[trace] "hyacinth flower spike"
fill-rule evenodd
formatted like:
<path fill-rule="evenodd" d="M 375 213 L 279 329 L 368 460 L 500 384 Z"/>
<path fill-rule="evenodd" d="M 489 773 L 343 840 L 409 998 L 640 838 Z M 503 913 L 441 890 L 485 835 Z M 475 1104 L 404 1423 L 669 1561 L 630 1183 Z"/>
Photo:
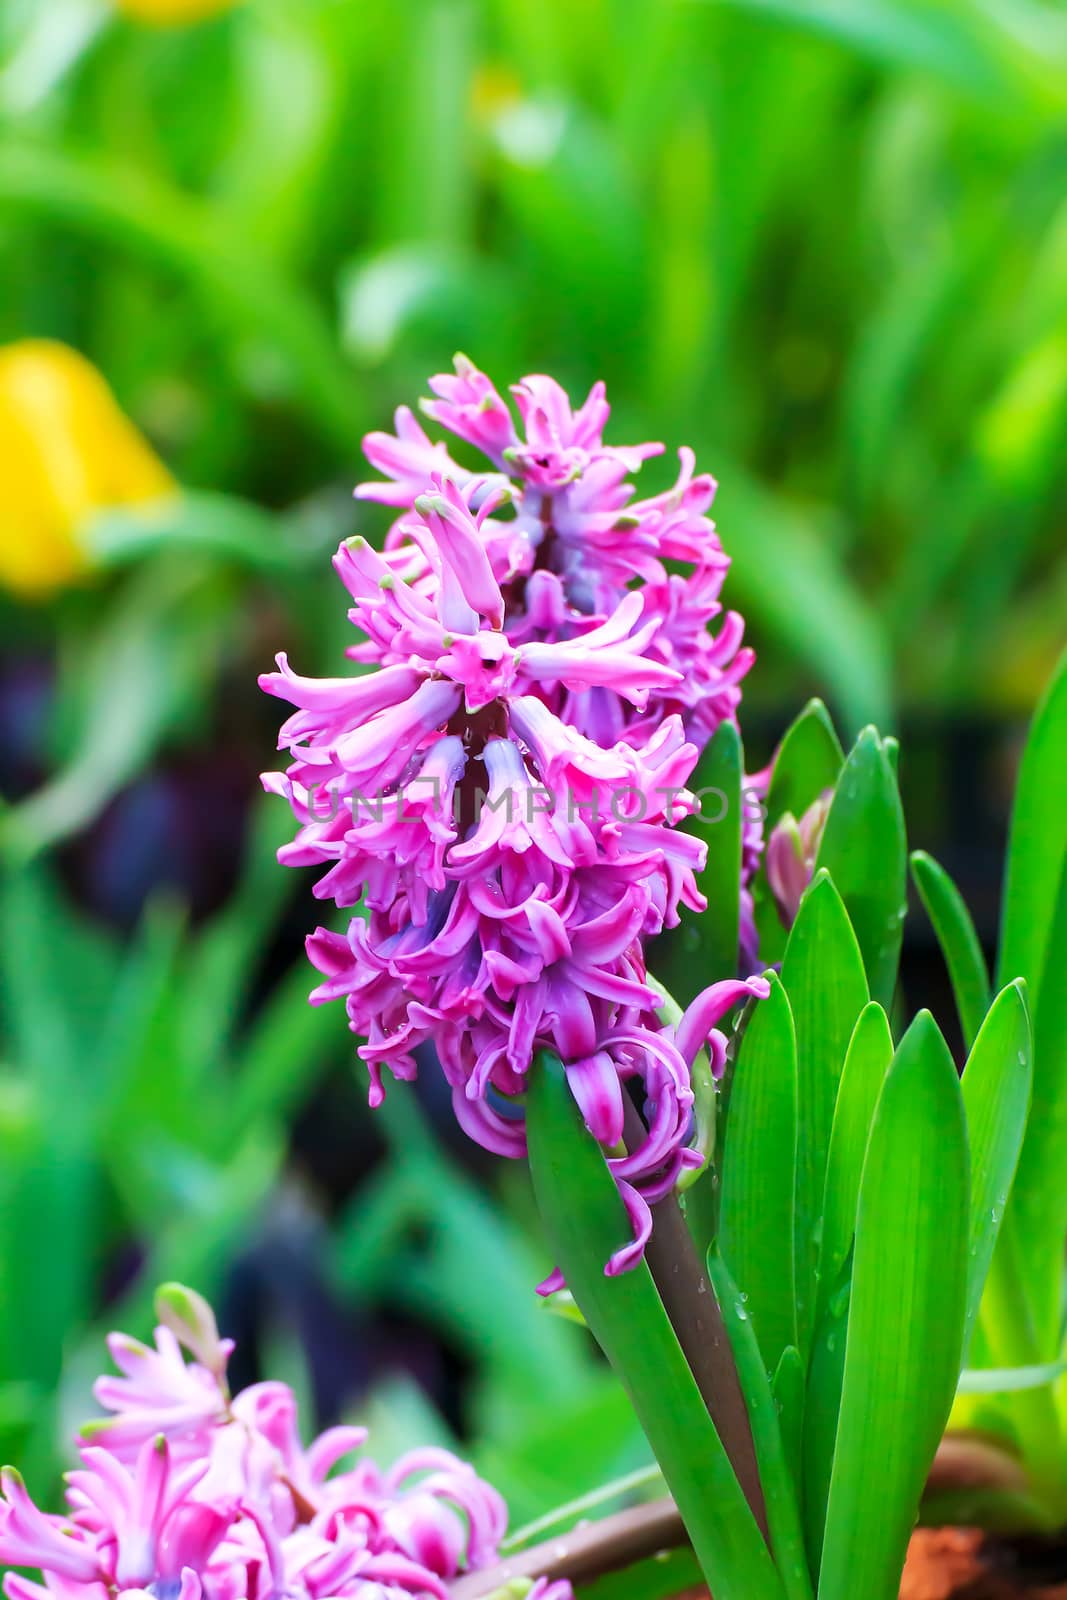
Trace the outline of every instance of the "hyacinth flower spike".
<path fill-rule="evenodd" d="M 320 929 L 309 941 L 309 956 L 325 977 L 314 999 L 343 998 L 370 1072 L 372 1105 L 384 1094 L 383 1067 L 400 1079 L 414 1076 L 416 1047 L 432 1040 L 452 1089 L 457 1119 L 478 1142 L 503 1155 L 522 1156 L 525 1146 L 518 1098 L 537 1049 L 554 1048 L 568 1066 L 579 1102 L 611 1105 L 590 1127 L 609 1149 L 617 1144 L 621 1085 L 640 1082 L 649 1119 L 647 1140 L 612 1162 L 634 1229 L 634 1242 L 613 1255 L 608 1270 L 622 1270 L 638 1258 L 650 1226 L 648 1206 L 703 1158 L 688 1146 L 692 1105 L 688 1061 L 656 1017 L 657 994 L 646 982 L 642 941 L 677 922 L 679 905 L 702 906 L 694 881 L 705 847 L 673 825 L 694 807 L 684 786 L 697 756 L 678 715 L 667 716 L 642 748 L 622 740 L 607 750 L 564 722 L 546 699 L 558 685 L 577 693 L 608 685 L 638 710 L 680 675 L 646 654 L 658 623 L 646 617 L 640 593 L 624 595 L 612 615 L 579 637 L 515 644 L 504 630 L 505 601 L 479 533 L 496 502 L 476 480 L 461 486 L 438 473 L 416 503 L 408 531 L 426 557 L 432 584 L 410 585 L 360 538 L 341 547 L 334 564 L 353 602 L 349 616 L 369 642 L 356 650 L 381 662 L 378 670 L 352 679 L 308 680 L 294 674 L 283 657 L 261 685 L 297 705 L 280 736 L 295 758 L 285 774 L 268 775 L 267 786 L 288 795 L 303 826 L 282 860 L 328 867 L 315 893 L 368 911 L 344 935 Z"/>
<path fill-rule="evenodd" d="M 386 1471 L 366 1456 L 342 1466 L 366 1441 L 365 1429 L 333 1428 L 305 1448 L 300 1438 L 295 1399 L 286 1385 L 267 1381 L 245 1390 L 229 1402 L 224 1372 L 230 1341 L 217 1341 L 210 1351 L 189 1319 L 174 1316 L 175 1303 L 211 1312 L 193 1292 L 171 1284 L 159 1293 L 157 1307 L 170 1325 L 157 1327 L 154 1350 L 115 1333 L 108 1344 L 122 1355 L 122 1378 L 101 1377 L 95 1393 L 112 1414 L 87 1427 L 80 1446 L 83 1466 L 67 1475 L 65 1515 L 39 1511 L 16 1472 L 4 1469 L 0 1498 L 0 1562 L 40 1570 L 42 1583 L 8 1572 L 2 1583 L 9 1600 L 106 1600 L 109 1595 L 171 1600 L 365 1600 L 448 1600 L 450 1581 L 496 1564 L 508 1513 L 501 1496 L 466 1463 L 442 1448 L 415 1449 Z M 210 1416 L 190 1417 L 187 1396 L 210 1385 L 223 1401 Z M 569 1583 L 540 1581 L 526 1588 L 535 1600 L 572 1600 Z M 150 1430 L 130 1465 L 129 1440 Z M 185 1361 L 180 1344 L 211 1363 Z"/>
<path fill-rule="evenodd" d="M 728 563 L 706 514 L 715 488 L 685 451 L 674 489 L 639 502 L 628 479 L 659 446 L 614 447 L 602 440 L 609 409 L 600 385 L 576 411 L 552 379 L 528 378 L 514 390 L 518 419 L 482 373 L 460 361 L 455 377 L 433 379 L 428 414 L 485 455 L 489 471 L 463 468 L 402 409 L 395 436 L 371 435 L 366 452 L 384 479 L 359 491 L 398 513 L 381 555 L 360 537 L 341 546 L 335 560 L 358 635 L 347 653 L 365 672 L 321 681 L 299 676 L 282 656 L 261 687 L 295 706 L 280 734 L 290 765 L 263 782 L 291 802 L 300 829 L 280 860 L 321 869 L 316 895 L 359 910 L 344 932 L 318 928 L 307 947 L 322 978 L 313 1001 L 343 999 L 377 1105 L 389 1075 L 409 1080 L 430 1045 L 450 1088 L 457 1122 L 482 1146 L 507 1157 L 526 1157 L 525 1097 L 536 1062 L 551 1055 L 616 1187 L 630 1233 L 598 1257 L 597 1272 L 616 1279 L 642 1263 L 659 1215 L 672 1233 L 648 1258 L 667 1302 L 699 1297 L 713 1314 L 702 1263 L 676 1232 L 674 1190 L 708 1161 L 707 1115 L 695 1115 L 694 1064 L 700 1056 L 705 1094 L 727 1059 L 726 1012 L 768 991 L 758 976 L 713 986 L 685 1012 L 670 1010 L 647 969 L 647 942 L 705 904 L 696 882 L 707 849 L 679 824 L 697 808 L 689 787 L 699 751 L 723 718 L 733 718 L 750 656 L 741 646 L 741 620 L 727 615 L 716 638 L 709 630 Z M 753 1456 L 744 1407 L 734 1429 L 737 1459 Z M 759 857 L 758 828 L 745 830 L 744 869 L 750 876 Z M 693 1339 L 679 1331 L 700 1386 L 709 1380 Z M 714 1380 L 700 1392 L 718 1420 Z M 746 884 L 738 879 L 743 928 Z M 696 1335 L 708 1319 L 688 1318 Z"/>

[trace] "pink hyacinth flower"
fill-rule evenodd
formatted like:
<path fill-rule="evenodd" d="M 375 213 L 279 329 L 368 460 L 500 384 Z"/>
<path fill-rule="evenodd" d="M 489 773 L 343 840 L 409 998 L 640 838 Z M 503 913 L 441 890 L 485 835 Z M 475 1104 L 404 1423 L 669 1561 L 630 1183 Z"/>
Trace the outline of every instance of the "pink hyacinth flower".
<path fill-rule="evenodd" d="M 245 1390 L 189 1431 L 172 1400 L 186 1391 L 175 1366 L 184 1360 L 162 1326 L 155 1331 L 159 1363 L 146 1359 L 146 1348 L 115 1334 L 108 1343 L 123 1359 L 124 1378 L 101 1378 L 96 1388 L 113 1412 L 114 1428 L 86 1431 L 102 1443 L 81 1443 L 82 1466 L 67 1476 L 67 1511 L 59 1517 L 38 1510 L 17 1474 L 6 1468 L 0 1481 L 0 1562 L 39 1569 L 42 1583 L 9 1572 L 3 1583 L 10 1600 L 286 1600 L 448 1600 L 448 1583 L 463 1573 L 495 1564 L 507 1524 L 507 1509 L 498 1492 L 452 1453 L 438 1449 L 413 1450 L 386 1472 L 365 1456 L 340 1467 L 365 1441 L 364 1429 L 333 1428 L 305 1448 L 300 1438 L 295 1400 L 285 1385 L 267 1382 Z M 153 1405 L 184 1446 L 180 1463 L 164 1435 L 145 1440 L 131 1466 L 127 1445 Z M 570 1586 L 536 1586 L 544 1600 L 571 1600 Z M 186 1369 L 195 1390 L 203 1368 L 194 1362 Z M 183 1343 L 197 1343 L 195 1328 L 187 1327 Z M 220 1365 L 218 1394 L 226 1388 Z"/>

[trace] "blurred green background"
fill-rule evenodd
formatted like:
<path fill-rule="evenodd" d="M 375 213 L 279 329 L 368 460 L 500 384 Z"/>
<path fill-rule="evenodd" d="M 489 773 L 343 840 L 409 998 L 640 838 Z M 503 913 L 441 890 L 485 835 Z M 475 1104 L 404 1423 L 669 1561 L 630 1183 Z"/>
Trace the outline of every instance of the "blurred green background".
<path fill-rule="evenodd" d="M 152 1284 L 177 1276 L 220 1298 L 225 1328 L 242 1338 L 239 1377 L 288 1376 L 323 1422 L 354 1408 L 371 1418 L 384 1457 L 415 1436 L 461 1439 L 512 1496 L 519 1520 L 644 1459 L 624 1402 L 578 1332 L 536 1305 L 530 1287 L 547 1268 L 521 1172 L 486 1165 L 451 1136 L 431 1081 L 368 1118 L 340 1010 L 310 1011 L 300 941 L 319 911 L 272 859 L 287 819 L 255 801 L 257 771 L 272 763 L 277 707 L 259 702 L 254 676 L 284 647 L 303 671 L 335 670 L 346 622 L 327 556 L 343 536 L 384 525 L 375 508 L 352 506 L 361 439 L 463 349 L 502 386 L 527 371 L 550 371 L 577 393 L 606 378 L 616 440 L 664 439 L 669 455 L 644 473 L 658 487 L 682 442 L 721 480 L 716 517 L 734 565 L 726 590 L 760 656 L 745 691 L 754 766 L 808 693 L 822 693 L 848 731 L 870 719 L 900 731 L 914 843 L 938 848 L 993 928 L 997 854 L 1016 734 L 1067 634 L 1067 11 L 1039 0 L 255 0 L 237 6 L 190 0 L 1 0 L 0 29 L 0 602 L 0 1450 L 44 1484 L 84 1406 L 106 1326 L 146 1332 Z M 182 491 L 142 507 L 118 403 Z M 28 340 L 62 340 L 97 369 L 70 369 Z M 928 948 L 911 948 L 911 993 L 928 997 Z"/>

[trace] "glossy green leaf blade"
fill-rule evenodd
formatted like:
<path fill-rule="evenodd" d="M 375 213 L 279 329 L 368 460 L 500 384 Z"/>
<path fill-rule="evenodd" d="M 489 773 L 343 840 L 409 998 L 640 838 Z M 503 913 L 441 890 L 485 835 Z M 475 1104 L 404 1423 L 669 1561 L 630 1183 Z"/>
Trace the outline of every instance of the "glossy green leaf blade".
<path fill-rule="evenodd" d="M 889 1007 L 895 988 L 906 902 L 906 846 L 904 820 L 896 779 L 876 729 L 869 727 L 860 734 L 839 778 L 823 834 L 816 865 L 828 869 L 849 914 L 863 956 L 872 998 Z"/>
<path fill-rule="evenodd" d="M 1067 1228 L 1067 1083 L 1067 959 L 1067 862 L 1065 858 L 1052 922 L 1050 926 L 1044 972 L 1036 997 L 1029 983 L 1026 991 L 1033 1023 L 1033 1078 L 1031 1110 L 1010 1203 L 1017 1225 L 1017 1241 L 1041 1359 L 1051 1359 L 1058 1354 L 1062 1311 L 1063 1244 Z"/>
<path fill-rule="evenodd" d="M 802 1478 L 802 1437 L 805 1397 L 805 1373 L 800 1353 L 796 1346 L 790 1346 L 784 1351 L 772 1381 L 772 1391 L 779 1417 L 779 1421 L 787 1464 L 799 1493 Z"/>
<path fill-rule="evenodd" d="M 817 1315 L 808 1366 L 802 1440 L 805 1539 L 811 1571 L 817 1575 L 820 1567 L 842 1392 L 851 1288 L 850 1273 L 846 1269 L 832 1294 L 826 1295 Z"/>
<path fill-rule="evenodd" d="M 895 1050 L 887 1016 L 878 1002 L 871 1002 L 861 1013 L 849 1044 L 835 1105 L 826 1176 L 822 1234 L 818 1266 L 820 1302 L 824 1302 L 831 1288 L 837 1283 L 852 1247 L 861 1175 L 867 1147 L 869 1132 L 882 1086 Z"/>
<path fill-rule="evenodd" d="M 812 699 L 787 730 L 775 755 L 766 803 L 765 834 L 766 838 L 786 812 L 798 819 L 825 792 L 834 788 L 844 763 L 844 755 L 828 712 L 820 699 Z M 762 957 L 768 964 L 781 960 L 787 938 L 764 872 L 757 876 L 754 889 L 755 913 Z"/>
<path fill-rule="evenodd" d="M 740 734 L 734 722 L 722 721 L 702 756 L 691 786 L 701 804 L 701 812 L 687 827 L 707 845 L 707 863 L 697 882 L 708 903 L 707 913 L 683 921 L 683 939 L 692 931 L 696 936 L 697 988 L 737 975 L 743 818 L 743 757 Z"/>
<path fill-rule="evenodd" d="M 1000 991 L 980 1030 L 964 1070 L 961 1087 L 968 1127 L 971 1156 L 971 1210 L 965 1345 L 973 1327 L 1019 1159 L 1029 1113 L 1032 1082 L 1032 1039 L 1023 981 L 1019 980 Z"/>
<path fill-rule="evenodd" d="M 1045 955 L 1054 921 L 1067 848 L 1067 712 L 1067 650 L 1033 720 L 1020 767 L 1012 817 L 1003 904 L 998 974 L 1001 986 L 1020 976 L 1028 981 L 1035 1011 L 1040 1003 L 1040 985 L 1045 969 Z"/>
<path fill-rule="evenodd" d="M 894 1600 L 921 1493 L 952 1403 L 961 1367 L 969 1225 L 969 1157 L 962 1097 L 953 1059 L 931 1016 L 922 1011 L 901 1041 L 886 1079 L 873 1123 L 861 1181 L 843 1388 L 826 1523 L 818 1600 Z"/>
<path fill-rule="evenodd" d="M 806 1563 L 804 1541 L 797 1496 L 787 1457 L 771 1383 L 753 1322 L 751 1297 L 746 1297 L 732 1276 L 721 1254 L 713 1245 L 707 1256 L 708 1273 L 720 1306 L 745 1397 L 765 1495 L 772 1550 L 787 1600 L 811 1600 L 813 1592 Z"/>
<path fill-rule="evenodd" d="M 1021 762 L 1011 825 L 1003 903 L 998 972 L 1002 984 L 1021 976 L 1027 982 L 1034 1037 L 1032 1109 L 1008 1214 L 1014 1221 L 1012 1248 L 1031 1311 L 1026 1359 L 1049 1360 L 1058 1356 L 1063 1237 L 1067 1226 L 1067 1186 L 1061 1181 L 1067 1158 L 1067 988 L 1062 979 L 1067 956 L 1067 741 L 1067 655 L 1065 651 L 1033 721 Z"/>
<path fill-rule="evenodd" d="M 913 880 L 936 935 L 948 969 L 966 1047 L 970 1050 L 989 1007 L 991 990 L 984 954 L 970 914 L 961 894 L 948 873 L 927 852 L 912 852 L 910 863 Z"/>
<path fill-rule="evenodd" d="M 558 1058 L 543 1051 L 532 1070 L 526 1104 L 530 1164 L 536 1198 L 558 1264 L 593 1333 L 624 1384 L 684 1520 L 711 1590 L 725 1596 L 744 1595 L 756 1600 L 781 1600 L 782 1588 L 767 1549 L 677 1341 L 647 1266 L 642 1261 L 632 1270 L 609 1278 L 603 1269 L 609 1257 L 628 1237 L 631 1225 L 601 1151 L 584 1126 Z"/>
<path fill-rule="evenodd" d="M 770 996 L 756 1005 L 741 1039 L 732 1083 L 721 1165 L 719 1246 L 728 1269 L 747 1302 L 768 1372 L 773 1374 L 786 1347 L 796 1343 L 794 1283 L 795 1187 L 797 1132 L 797 1060 L 795 1032 L 788 998 L 777 975 L 769 974 Z"/>
<path fill-rule="evenodd" d="M 795 1215 L 795 1281 L 799 1348 L 805 1354 L 814 1319 L 816 1274 L 827 1161 L 839 1083 L 850 1040 L 858 1018 L 869 998 L 861 953 L 840 896 L 827 873 L 820 873 L 805 895 L 788 941 L 781 977 L 791 1007 L 796 1031 L 798 1128 Z"/>
<path fill-rule="evenodd" d="M 767 825 L 771 828 L 787 810 L 799 818 L 812 802 L 828 789 L 833 789 L 844 765 L 845 757 L 827 709 L 821 700 L 814 698 L 808 703 L 786 732 L 775 757 L 767 800 Z"/>

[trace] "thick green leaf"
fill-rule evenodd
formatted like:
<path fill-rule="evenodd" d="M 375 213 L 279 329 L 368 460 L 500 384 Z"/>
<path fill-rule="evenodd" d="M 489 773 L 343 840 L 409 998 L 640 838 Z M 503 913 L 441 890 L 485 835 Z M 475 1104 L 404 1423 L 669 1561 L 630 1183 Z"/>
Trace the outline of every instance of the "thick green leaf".
<path fill-rule="evenodd" d="M 777 975 L 770 974 L 771 995 L 755 1007 L 741 1039 L 733 1077 L 721 1162 L 719 1248 L 733 1278 L 746 1299 L 768 1373 L 775 1372 L 785 1347 L 796 1343 L 794 1282 L 795 1188 L 797 1133 L 797 1058 L 795 1033 L 788 998 Z"/>
<path fill-rule="evenodd" d="M 1022 1269 L 1032 1306 L 1039 1361 L 1058 1356 L 1063 1239 L 1067 1226 L 1067 987 L 1062 980 L 1067 957 L 1067 690 L 1067 657 L 1065 653 L 1034 719 L 1022 759 L 1012 817 L 1003 906 L 998 972 L 1001 985 L 1021 976 L 1026 982 L 1035 1036 L 1032 1111 L 1017 1174 L 1011 1208 L 1018 1214 L 1017 1246 L 1023 1253 Z"/>
<path fill-rule="evenodd" d="M 812 698 L 788 729 L 781 742 L 774 760 L 767 802 L 767 825 L 770 830 L 786 811 L 799 818 L 808 807 L 826 791 L 834 788 L 844 765 L 845 757 L 829 714 L 821 700 Z"/>
<path fill-rule="evenodd" d="M 962 1094 L 967 1118 L 971 1155 L 971 1215 L 965 1343 L 973 1327 L 1019 1158 L 1029 1114 L 1032 1082 L 1032 1038 L 1023 982 L 1019 980 L 1000 992 L 978 1034 L 962 1076 Z"/>
<path fill-rule="evenodd" d="M 802 1480 L 802 1437 L 805 1396 L 805 1374 L 802 1359 L 796 1346 L 790 1346 L 783 1353 L 772 1382 L 772 1391 L 778 1412 L 786 1461 L 799 1491 Z"/>
<path fill-rule="evenodd" d="M 603 1270 L 609 1257 L 628 1238 L 630 1226 L 617 1189 L 598 1146 L 584 1128 L 559 1059 L 542 1052 L 533 1070 L 527 1097 L 527 1133 L 535 1195 L 556 1260 L 591 1329 L 626 1388 L 681 1513 L 712 1593 L 779 1600 L 783 1592 L 767 1549 L 676 1338 L 646 1263 L 611 1278 Z"/>
<path fill-rule="evenodd" d="M 1050 932 L 1046 966 L 1036 1003 L 1029 983 L 1027 989 L 1033 1023 L 1034 1061 L 1031 1111 L 1010 1203 L 1018 1224 L 1018 1246 L 1023 1253 L 1023 1268 L 1041 1360 L 1052 1359 L 1058 1352 L 1062 1311 L 1063 1248 L 1067 1225 L 1067 984 L 1063 976 L 1067 968 L 1067 862 L 1065 858 L 1055 914 Z"/>
<path fill-rule="evenodd" d="M 886 1079 L 874 1119 L 861 1181 L 841 1406 L 828 1503 L 819 1600 L 894 1600 L 922 1490 L 952 1403 L 960 1372 L 966 1300 L 969 1221 L 969 1158 L 962 1096 L 953 1059 L 931 1016 L 922 1011 L 901 1041 Z"/>
<path fill-rule="evenodd" d="M 853 1244 L 860 1182 L 871 1124 L 881 1089 L 893 1055 L 893 1041 L 887 1017 L 878 1002 L 871 1002 L 860 1015 L 847 1050 L 835 1107 L 827 1165 L 822 1234 L 818 1265 L 820 1302 L 824 1302 L 841 1276 Z"/>
<path fill-rule="evenodd" d="M 927 852 L 915 851 L 910 858 L 912 876 L 924 907 L 933 926 L 947 966 L 960 1019 L 965 1044 L 970 1050 L 990 1004 L 991 991 L 984 953 L 968 909 L 957 887 L 944 869 Z"/>
<path fill-rule="evenodd" d="M 896 780 L 877 731 L 870 726 L 860 734 L 839 777 L 823 834 L 816 865 L 828 869 L 848 911 L 864 960 L 872 998 L 889 1008 L 895 989 L 906 903 L 906 846 L 903 814 Z"/>
<path fill-rule="evenodd" d="M 828 1155 L 839 1084 L 848 1047 L 858 1018 L 869 998 L 861 953 L 842 901 L 828 874 L 820 872 L 804 897 L 788 943 L 782 969 L 782 982 L 791 1005 L 797 1040 L 798 1127 L 795 1220 L 795 1279 L 799 1348 L 805 1354 L 813 1325 L 818 1251 Z"/>
<path fill-rule="evenodd" d="M 1004 894 L 997 980 L 1002 985 L 1022 976 L 1027 981 L 1036 1013 L 1040 1003 L 1040 986 L 1045 973 L 1045 959 L 1055 919 L 1067 848 L 1067 713 L 1067 656 L 1065 652 L 1034 718 L 1021 763 L 1013 808 Z"/>
<path fill-rule="evenodd" d="M 818 1310 L 807 1370 L 802 1442 L 803 1502 L 805 1539 L 811 1571 L 817 1575 L 820 1567 L 842 1392 L 851 1288 L 850 1269 L 846 1267 L 832 1293 L 824 1296 Z"/>
<path fill-rule="evenodd" d="M 702 757 L 691 786 L 701 804 L 701 811 L 688 828 L 707 844 L 707 863 L 697 882 L 708 903 L 707 913 L 690 919 L 687 927 L 695 931 L 698 987 L 738 975 L 739 903 L 743 821 L 742 807 L 743 757 L 740 734 L 734 722 L 721 722 Z"/>
<path fill-rule="evenodd" d="M 805 1558 L 805 1548 L 797 1495 L 783 1440 L 779 1417 L 765 1361 L 752 1320 L 752 1300 L 742 1292 L 715 1246 L 711 1247 L 707 1259 L 708 1273 L 722 1311 L 748 1409 L 766 1503 L 771 1545 L 787 1600 L 810 1600 L 813 1593 Z"/>

